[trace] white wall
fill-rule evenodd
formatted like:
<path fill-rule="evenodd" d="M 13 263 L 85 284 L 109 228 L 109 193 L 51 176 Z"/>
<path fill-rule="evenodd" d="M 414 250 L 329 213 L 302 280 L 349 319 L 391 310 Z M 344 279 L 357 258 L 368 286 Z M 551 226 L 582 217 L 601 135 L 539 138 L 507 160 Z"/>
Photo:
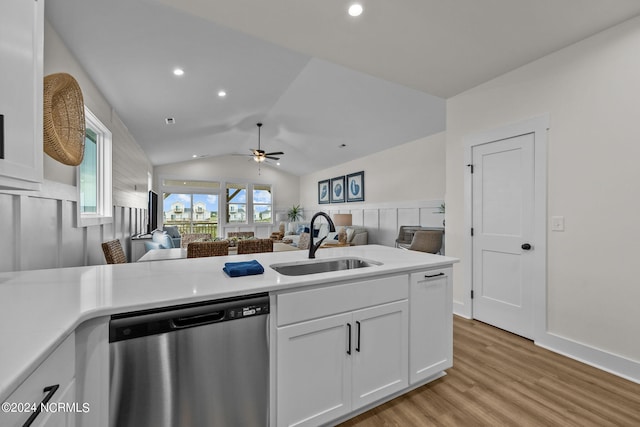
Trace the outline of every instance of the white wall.
<path fill-rule="evenodd" d="M 2 219 L 3 237 L 0 241 L 0 271 L 10 271 L 79 266 L 105 263 L 100 244 L 104 241 L 116 238 L 120 239 L 126 253 L 130 253 L 130 236 L 142 231 L 145 226 L 147 175 L 153 168 L 144 153 L 86 73 L 74 58 L 50 25 L 45 21 L 44 50 L 44 75 L 60 72 L 66 72 L 74 76 L 82 89 L 85 103 L 111 131 L 113 136 L 113 222 L 105 225 L 81 228 L 76 227 L 76 206 L 77 196 L 75 167 L 64 165 L 44 154 L 44 183 L 40 192 L 0 192 L 0 215 Z"/>
<path fill-rule="evenodd" d="M 565 343 L 578 343 L 572 350 L 593 349 L 620 356 L 620 361 L 640 361 L 640 312 L 637 307 L 640 296 L 640 281 L 637 268 L 640 250 L 637 240 L 640 235 L 639 211 L 640 147 L 637 124 L 640 110 L 640 17 L 557 52 L 450 99 L 447 103 L 447 163 L 446 186 L 447 222 L 446 242 L 448 255 L 463 257 L 463 179 L 465 171 L 462 140 L 466 135 L 498 127 L 549 112 L 551 125 L 548 136 L 548 217 L 561 215 L 566 217 L 566 232 L 548 232 L 547 313 L 549 335 L 565 338 Z M 467 260 L 455 266 L 454 299 L 461 302 Z M 640 365 L 632 363 L 630 376 L 640 379 Z M 614 371 L 612 358 L 596 363 Z"/>
<path fill-rule="evenodd" d="M 440 133 L 407 143 L 317 172 L 300 177 L 300 204 L 305 210 L 305 219 L 309 220 L 316 211 L 324 211 L 330 213 L 353 213 L 353 224 L 365 226 L 369 231 L 369 243 L 373 243 L 393 246 L 398 232 L 399 225 L 442 226 L 443 215 L 435 214 L 444 200 L 445 178 L 445 162 L 446 142 L 445 133 Z M 319 205 L 317 186 L 319 181 L 353 173 L 364 170 L 365 201 L 348 203 Z"/>
<path fill-rule="evenodd" d="M 113 142 L 113 204 L 117 206 L 125 206 L 146 209 L 147 205 L 147 173 L 152 172 L 152 166 L 144 152 L 131 135 L 126 127 L 92 80 L 69 51 L 51 25 L 45 20 L 44 72 L 44 76 L 55 73 L 62 72 L 71 74 L 78 82 L 82 90 L 85 105 L 91 110 L 112 133 Z M 45 155 L 44 160 L 44 173 L 46 179 L 74 186 L 76 185 L 75 167 L 64 165 Z"/>

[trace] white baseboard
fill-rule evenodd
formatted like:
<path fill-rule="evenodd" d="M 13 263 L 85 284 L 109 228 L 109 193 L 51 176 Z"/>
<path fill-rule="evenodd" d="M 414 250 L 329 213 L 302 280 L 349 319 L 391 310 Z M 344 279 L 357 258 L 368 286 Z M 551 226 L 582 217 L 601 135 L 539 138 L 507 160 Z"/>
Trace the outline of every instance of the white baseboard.
<path fill-rule="evenodd" d="M 548 332 L 540 339 L 535 341 L 535 344 L 539 346 L 615 375 L 636 383 L 640 384 L 640 362 L 635 361 L 592 347 L 582 344 L 560 336 Z"/>
<path fill-rule="evenodd" d="M 463 303 L 455 301 L 453 301 L 453 314 L 454 314 L 467 319 L 471 319 L 472 318 L 468 308 Z"/>

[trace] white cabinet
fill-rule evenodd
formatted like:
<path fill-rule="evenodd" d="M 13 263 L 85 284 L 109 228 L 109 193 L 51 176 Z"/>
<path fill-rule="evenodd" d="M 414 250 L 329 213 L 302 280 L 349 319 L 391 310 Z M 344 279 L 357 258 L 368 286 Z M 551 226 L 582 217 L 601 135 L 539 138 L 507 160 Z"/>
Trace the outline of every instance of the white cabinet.
<path fill-rule="evenodd" d="M 31 427 L 74 427 L 77 408 L 72 407 L 75 402 L 75 336 L 71 333 L 53 352 L 48 358 L 44 360 L 5 401 L 8 408 L 13 410 L 0 412 L 0 425 L 4 427 L 21 426 L 28 420 L 33 413 L 32 409 L 41 408 L 41 403 L 45 402 L 44 408 L 35 418 L 32 422 Z M 23 405 L 31 405 L 31 410 L 25 410 Z M 63 405 L 62 410 L 57 404 Z M 49 400 L 45 401 L 48 396 Z"/>
<path fill-rule="evenodd" d="M 402 389 L 408 387 L 408 276 L 405 275 L 278 295 L 277 314 L 280 324 L 291 323 L 277 328 L 276 373 L 276 417 L 278 426 L 314 426 L 329 422 Z"/>
<path fill-rule="evenodd" d="M 278 380 L 277 394 L 279 426 L 314 426 L 328 422 L 404 388 L 408 386 L 408 302 L 404 300 L 340 315 L 300 323 L 278 329 Z"/>
<path fill-rule="evenodd" d="M 410 369 L 409 379 L 412 384 L 430 377 L 452 366 L 453 362 L 453 329 L 452 274 L 451 267 L 410 274 L 410 319 L 409 323 L 410 335 L 409 365 Z"/>
<path fill-rule="evenodd" d="M 351 314 L 343 314 L 293 325 L 278 329 L 277 338 L 278 343 L 277 356 L 277 417 L 279 426 L 300 425 L 319 425 L 346 414 L 351 411 L 351 400 L 350 385 L 352 364 L 348 349 L 348 325 L 351 320 Z"/>
<path fill-rule="evenodd" d="M 353 344 L 352 409 L 357 409 L 402 389 L 408 386 L 408 302 L 405 300 L 361 310 L 353 313 Z"/>
<path fill-rule="evenodd" d="M 43 128 L 42 123 L 44 0 L 3 0 L 3 7 L 0 16 L 0 55 L 4 77 L 0 81 L 0 120 L 3 124 L 0 139 L 0 189 L 17 189 L 38 190 L 42 181 L 43 159 Z"/>
<path fill-rule="evenodd" d="M 142 238 L 138 237 L 139 238 L 132 238 L 131 241 L 132 254 L 131 255 L 131 262 L 135 262 L 139 260 L 146 252 L 146 248 L 144 244 L 146 242 L 150 242 L 153 240 L 149 237 Z"/>

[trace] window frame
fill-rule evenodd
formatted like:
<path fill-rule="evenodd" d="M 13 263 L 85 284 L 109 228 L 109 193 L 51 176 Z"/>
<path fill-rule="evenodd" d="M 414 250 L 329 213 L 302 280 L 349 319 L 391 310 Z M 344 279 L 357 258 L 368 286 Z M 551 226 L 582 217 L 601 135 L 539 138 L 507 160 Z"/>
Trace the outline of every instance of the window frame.
<path fill-rule="evenodd" d="M 76 168 L 76 177 L 77 199 L 76 203 L 77 217 L 77 227 L 85 227 L 110 223 L 113 223 L 112 184 L 112 132 L 85 106 L 84 108 L 86 128 L 91 129 L 96 135 L 97 165 L 97 186 L 96 213 L 83 213 L 81 205 L 81 183 L 80 164 Z"/>
<path fill-rule="evenodd" d="M 251 196 L 248 205 L 250 205 L 251 213 L 251 218 L 252 224 L 257 225 L 275 225 L 275 220 L 273 212 L 273 203 L 274 199 L 273 192 L 273 184 L 266 184 L 254 183 L 248 185 L 251 189 Z M 270 203 L 255 203 L 254 196 L 254 191 L 256 191 L 256 187 L 267 187 L 270 194 Z M 271 214 L 270 221 L 254 221 L 255 211 L 255 206 L 269 206 L 269 210 Z M 258 188 L 257 190 L 267 191 L 262 188 Z"/>
<path fill-rule="evenodd" d="M 232 225 L 246 225 L 250 223 L 249 221 L 250 215 L 249 216 L 250 208 L 250 192 L 249 185 L 245 183 L 242 183 L 230 181 L 224 183 L 224 199 L 225 217 L 224 215 L 225 224 Z M 231 213 L 229 207 L 233 205 L 240 205 L 244 206 L 245 213 L 244 211 L 245 221 L 230 221 Z M 230 189 L 244 190 L 246 199 L 244 203 L 236 202 L 230 203 L 228 199 L 228 193 Z"/>
<path fill-rule="evenodd" d="M 231 227 L 245 227 L 249 226 L 258 227 L 271 227 L 276 224 L 274 212 L 275 206 L 275 184 L 266 182 L 252 182 L 242 179 L 233 179 L 214 177 L 210 179 L 196 178 L 186 178 L 183 176 L 171 174 L 159 175 L 159 193 L 163 194 L 167 192 L 176 193 L 209 193 L 213 192 L 218 194 L 218 227 L 221 229 Z M 228 204 L 226 198 L 227 185 L 234 185 L 243 186 L 247 193 L 247 200 L 245 204 L 247 211 L 245 215 L 247 220 L 243 222 L 227 222 L 228 208 Z M 254 207 L 253 198 L 253 191 L 255 186 L 269 186 L 271 194 L 271 222 L 253 222 L 253 216 Z M 217 191 L 209 189 L 203 192 L 201 187 L 194 187 L 189 185 L 190 182 L 202 182 L 218 184 Z M 168 184 L 177 181 L 184 182 L 185 185 Z"/>

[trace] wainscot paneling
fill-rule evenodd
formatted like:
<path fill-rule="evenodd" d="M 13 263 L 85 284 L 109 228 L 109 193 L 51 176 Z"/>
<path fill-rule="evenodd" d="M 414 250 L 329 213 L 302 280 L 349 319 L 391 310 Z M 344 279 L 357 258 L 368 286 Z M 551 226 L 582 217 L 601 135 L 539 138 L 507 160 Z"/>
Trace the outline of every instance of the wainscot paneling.
<path fill-rule="evenodd" d="M 113 206 L 113 222 L 104 225 L 81 228 L 76 227 L 77 210 L 75 201 L 77 197 L 75 187 L 49 181 L 45 181 L 40 192 L 0 192 L 0 217 L 3 223 L 0 227 L 3 237 L 0 241 L 0 272 L 106 264 L 100 244 L 107 240 L 119 238 L 128 257 L 131 252 L 130 237 L 142 232 L 146 214 L 146 209 L 117 206 Z"/>
<path fill-rule="evenodd" d="M 368 238 L 369 244 L 378 244 L 388 246 L 395 246 L 395 241 L 398 235 L 399 227 L 403 225 L 419 225 L 425 227 L 443 227 L 444 214 L 440 213 L 440 207 L 444 200 L 432 200 L 428 201 L 421 201 L 401 202 L 390 204 L 373 204 L 359 203 L 354 205 L 348 204 L 336 204 L 321 206 L 319 205 L 304 209 L 304 220 L 309 221 L 316 212 L 322 211 L 332 216 L 338 213 L 352 213 L 352 225 L 364 226 L 369 232 Z"/>

